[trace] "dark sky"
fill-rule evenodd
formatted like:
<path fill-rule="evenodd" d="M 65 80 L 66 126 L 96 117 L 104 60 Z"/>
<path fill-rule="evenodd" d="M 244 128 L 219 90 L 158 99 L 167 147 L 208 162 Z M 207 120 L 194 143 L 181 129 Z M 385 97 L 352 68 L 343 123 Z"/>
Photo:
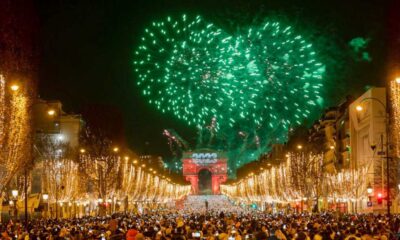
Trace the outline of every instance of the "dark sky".
<path fill-rule="evenodd" d="M 133 52 L 146 24 L 168 15 L 180 15 L 184 13 L 199 14 L 222 21 L 225 13 L 228 17 L 245 15 L 253 16 L 283 15 L 294 22 L 302 22 L 304 26 L 310 25 L 325 33 L 340 46 L 357 36 L 362 36 L 371 38 L 369 50 L 373 60 L 368 66 L 364 64 L 349 75 L 347 80 L 351 88 L 348 93 L 359 93 L 364 85 L 377 83 L 382 77 L 385 52 L 385 9 L 387 5 L 384 0 L 374 1 L 368 0 L 348 1 L 340 0 L 303 0 L 299 1 L 289 0 L 217 0 L 165 0 L 159 1 L 123 0 L 64 0 L 42 1 L 38 0 L 36 3 L 40 17 L 42 50 L 39 91 L 41 96 L 46 99 L 58 99 L 63 102 L 66 110 L 70 112 L 78 112 L 87 104 L 105 104 L 113 106 L 121 111 L 125 120 L 126 137 L 132 149 L 142 152 L 146 150 L 145 142 L 150 142 L 147 151 L 160 154 L 168 153 L 166 139 L 161 135 L 164 128 L 174 128 L 186 138 L 193 139 L 195 131 L 169 115 L 163 115 L 154 110 L 140 94 L 140 90 L 136 87 L 132 64 Z"/>

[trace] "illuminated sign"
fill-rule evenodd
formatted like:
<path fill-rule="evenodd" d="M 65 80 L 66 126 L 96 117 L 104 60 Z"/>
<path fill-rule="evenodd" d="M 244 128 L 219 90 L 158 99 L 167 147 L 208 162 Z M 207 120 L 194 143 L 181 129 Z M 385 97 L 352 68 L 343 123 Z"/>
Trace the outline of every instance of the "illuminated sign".
<path fill-rule="evenodd" d="M 217 153 L 193 153 L 192 156 L 192 160 L 195 164 L 204 165 L 216 163 L 218 159 Z"/>

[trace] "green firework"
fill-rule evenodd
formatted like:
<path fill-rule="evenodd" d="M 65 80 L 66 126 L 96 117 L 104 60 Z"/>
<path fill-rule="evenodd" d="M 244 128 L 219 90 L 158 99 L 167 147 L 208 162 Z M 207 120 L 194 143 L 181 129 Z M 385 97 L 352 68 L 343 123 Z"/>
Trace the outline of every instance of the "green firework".
<path fill-rule="evenodd" d="M 136 50 L 134 63 L 138 78 L 138 84 L 149 101 L 161 111 L 171 113 L 188 124 L 195 125 L 201 129 L 212 129 L 211 138 L 205 142 L 209 144 L 218 143 L 223 146 L 208 146 L 229 151 L 237 158 L 235 165 L 239 166 L 254 159 L 268 148 L 270 143 L 285 141 L 289 128 L 302 124 L 304 120 L 310 118 L 322 101 L 321 95 L 325 70 L 325 66 L 318 58 L 318 54 L 309 40 L 298 33 L 292 27 L 276 21 L 265 21 L 261 24 L 251 26 L 234 35 L 230 35 L 210 22 L 206 22 L 200 17 L 191 18 L 184 15 L 176 20 L 169 17 L 164 21 L 154 22 L 145 30 L 141 43 Z M 224 140 L 214 140 L 219 137 Z M 210 126 L 205 126 L 212 121 Z"/>

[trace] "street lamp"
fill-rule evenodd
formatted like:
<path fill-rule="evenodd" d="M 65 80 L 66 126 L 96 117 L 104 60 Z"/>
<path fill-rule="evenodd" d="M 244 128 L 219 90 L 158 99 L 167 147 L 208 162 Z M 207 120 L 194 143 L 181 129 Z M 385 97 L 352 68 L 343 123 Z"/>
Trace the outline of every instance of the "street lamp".
<path fill-rule="evenodd" d="M 49 195 L 47 194 L 43 194 L 42 198 L 43 196 L 43 200 L 47 201 L 49 197 Z"/>
<path fill-rule="evenodd" d="M 373 193 L 373 189 L 370 183 L 369 183 L 367 187 L 367 191 L 368 195 L 371 195 Z"/>
<path fill-rule="evenodd" d="M 12 196 L 15 198 L 19 197 L 18 196 L 18 190 L 12 190 Z"/>
<path fill-rule="evenodd" d="M 364 109 L 363 108 L 361 105 L 357 105 L 356 108 L 357 111 L 360 112 Z"/>
<path fill-rule="evenodd" d="M 297 149 L 301 150 L 303 147 L 303 146 L 299 144 L 298 146 L 297 144 Z"/>
<path fill-rule="evenodd" d="M 63 141 L 64 139 L 64 135 L 63 134 L 59 134 L 57 137 L 57 138 L 59 141 Z"/>
<path fill-rule="evenodd" d="M 19 190 L 15 190 L 15 189 L 11 191 L 13 198 L 14 201 L 10 201 L 11 205 L 13 206 L 14 212 L 14 217 L 16 221 L 18 217 L 17 203 L 18 191 Z"/>
<path fill-rule="evenodd" d="M 42 196 L 43 200 L 47 203 L 46 216 L 48 215 L 49 209 L 49 200 L 48 202 L 49 195 L 46 193 L 45 192 Z"/>
<path fill-rule="evenodd" d="M 400 84 L 400 77 L 397 77 L 395 80 L 396 83 L 399 84 Z"/>
<path fill-rule="evenodd" d="M 48 115 L 50 116 L 54 116 L 55 114 L 55 110 L 53 109 L 49 109 L 47 112 Z"/>
<path fill-rule="evenodd" d="M 81 148 L 80 150 L 80 154 L 81 152 L 82 154 L 86 152 L 87 151 L 83 148 Z"/>
<path fill-rule="evenodd" d="M 114 147 L 113 150 L 113 152 L 117 153 L 118 151 L 119 153 L 119 148 L 118 147 Z"/>
<path fill-rule="evenodd" d="M 15 83 L 11 85 L 10 88 L 11 90 L 15 92 L 19 90 L 19 85 Z"/>

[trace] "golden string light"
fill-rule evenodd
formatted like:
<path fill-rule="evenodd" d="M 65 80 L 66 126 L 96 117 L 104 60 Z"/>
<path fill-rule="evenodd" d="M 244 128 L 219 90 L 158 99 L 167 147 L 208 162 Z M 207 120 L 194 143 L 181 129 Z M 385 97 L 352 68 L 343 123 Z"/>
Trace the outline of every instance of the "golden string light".
<path fill-rule="evenodd" d="M 392 81 L 391 81 L 390 85 L 391 109 L 392 109 L 391 120 L 393 130 L 391 131 L 393 140 L 392 142 L 393 144 L 393 152 L 396 157 L 400 157 L 400 77 L 399 77 Z"/>
<path fill-rule="evenodd" d="M 254 174 L 250 173 L 248 176 L 233 184 L 221 186 L 221 192 L 236 201 L 248 203 L 261 202 L 273 202 L 282 203 L 298 202 L 304 199 L 313 199 L 324 196 L 329 198 L 359 200 L 366 196 L 366 185 L 364 177 L 367 172 L 367 168 L 355 170 L 350 169 L 334 174 L 329 174 L 323 171 L 323 154 L 305 153 L 294 152 L 286 155 L 286 161 L 278 165 L 265 169 L 260 169 L 260 173 Z M 328 189 L 327 194 L 321 189 Z"/>
<path fill-rule="evenodd" d="M 190 193 L 190 186 L 171 183 L 165 179 L 153 174 L 153 172 L 147 172 L 143 167 L 137 167 L 135 163 L 126 158 L 123 158 L 113 155 L 109 157 L 104 157 L 100 160 L 97 160 L 88 154 L 83 154 L 80 156 L 81 168 L 92 169 L 96 169 L 87 173 L 91 180 L 90 181 L 98 182 L 102 179 L 100 173 L 109 167 L 106 162 L 113 162 L 113 167 L 112 174 L 108 174 L 108 181 L 111 185 L 107 184 L 107 192 L 103 199 L 106 199 L 115 197 L 118 199 L 122 200 L 127 196 L 130 202 L 164 202 L 167 200 L 171 201 L 179 199 Z M 96 194 L 92 195 L 94 199 L 97 195 L 101 196 L 98 188 L 96 188 Z M 116 180 L 112 180 L 111 177 L 116 177 Z"/>
<path fill-rule="evenodd" d="M 4 169 L 0 174 L 0 189 L 2 189 L 21 168 L 26 165 L 30 154 L 30 140 L 29 136 L 30 130 L 30 121 L 28 112 L 29 102 L 29 98 L 26 89 L 22 88 L 17 85 L 9 85 L 9 83 L 4 76 L 0 74 L 0 135 L 0 168 Z"/>

